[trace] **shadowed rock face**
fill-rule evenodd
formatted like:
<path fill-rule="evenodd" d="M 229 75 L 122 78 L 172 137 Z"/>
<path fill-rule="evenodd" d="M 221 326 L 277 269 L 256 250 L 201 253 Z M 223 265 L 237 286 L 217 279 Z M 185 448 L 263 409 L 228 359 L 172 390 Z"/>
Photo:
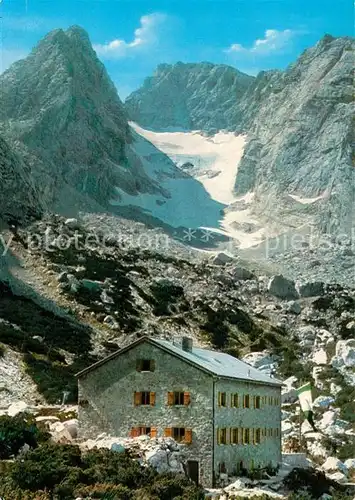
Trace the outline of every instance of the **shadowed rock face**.
<path fill-rule="evenodd" d="M 33 183 L 28 166 L 14 153 L 4 139 L 0 136 L 0 230 L 9 224 L 18 223 L 26 223 L 40 215 L 42 208 L 39 198 L 39 194 L 36 190 Z"/>
<path fill-rule="evenodd" d="M 354 216 L 353 206 L 355 181 L 351 155 L 352 117 L 354 112 L 352 78 L 354 41 L 349 38 L 335 38 L 326 35 L 317 45 L 304 52 L 299 59 L 284 72 L 260 73 L 241 105 L 231 112 L 231 121 L 233 115 L 241 121 L 241 128 L 248 129 L 249 142 L 238 170 L 235 187 L 237 194 L 255 191 L 260 202 L 260 208 L 275 212 L 275 202 L 285 193 L 292 193 L 304 198 L 313 198 L 324 194 L 324 198 L 311 208 L 321 229 L 330 231 L 349 230 Z"/>
<path fill-rule="evenodd" d="M 217 65 L 209 63 L 186 64 L 180 62 L 173 65 L 163 64 L 159 65 L 154 75 L 146 79 L 143 86 L 128 97 L 125 106 L 130 118 L 143 126 L 157 130 L 163 130 L 170 127 L 191 130 L 197 129 L 214 130 L 228 128 L 227 111 L 244 95 L 254 78 L 226 65 Z"/>
<path fill-rule="evenodd" d="M 140 161 L 130 149 L 132 139 L 125 111 L 114 86 L 102 64 L 98 59 L 84 30 L 75 26 L 66 31 L 56 30 L 48 34 L 35 48 L 27 58 L 16 63 L 0 77 L 0 83 L 2 91 L 0 97 L 0 128 L 21 155 L 28 156 L 33 178 L 44 188 L 50 205 L 60 209 L 70 207 L 95 209 L 107 207 L 109 200 L 115 196 L 114 187 L 118 186 L 132 194 L 149 191 L 159 191 L 158 186 L 145 173 Z"/>

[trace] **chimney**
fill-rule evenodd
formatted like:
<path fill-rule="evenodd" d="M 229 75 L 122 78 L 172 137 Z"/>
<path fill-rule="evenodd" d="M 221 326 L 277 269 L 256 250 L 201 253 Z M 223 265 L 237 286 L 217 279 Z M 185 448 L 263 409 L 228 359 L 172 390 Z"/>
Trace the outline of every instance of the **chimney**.
<path fill-rule="evenodd" d="M 187 352 L 192 352 L 193 343 L 193 339 L 190 337 L 183 336 L 181 341 L 181 345 L 182 349 L 183 350 Z"/>

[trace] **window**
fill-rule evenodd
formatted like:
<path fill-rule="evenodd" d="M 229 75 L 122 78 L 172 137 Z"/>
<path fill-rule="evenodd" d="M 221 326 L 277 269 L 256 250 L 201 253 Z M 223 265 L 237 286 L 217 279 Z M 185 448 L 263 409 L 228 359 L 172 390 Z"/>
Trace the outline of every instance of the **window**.
<path fill-rule="evenodd" d="M 250 398 L 249 394 L 245 394 L 247 395 L 244 395 L 244 405 L 243 403 L 244 408 L 250 408 Z"/>
<path fill-rule="evenodd" d="M 259 409 L 261 408 L 261 400 L 260 396 L 254 396 L 254 408 Z"/>
<path fill-rule="evenodd" d="M 187 406 L 189 405 L 191 401 L 191 397 L 189 392 L 176 391 L 174 392 L 168 392 L 168 399 L 167 404 L 170 406 Z"/>
<path fill-rule="evenodd" d="M 184 392 L 174 392 L 174 405 L 184 405 Z"/>
<path fill-rule="evenodd" d="M 224 462 L 220 462 L 222 463 L 219 463 L 218 469 L 220 474 L 222 473 L 223 474 L 227 472 L 226 466 Z"/>
<path fill-rule="evenodd" d="M 244 428 L 243 431 L 243 444 L 250 444 L 250 429 L 246 428 Z"/>
<path fill-rule="evenodd" d="M 153 372 L 155 369 L 155 361 L 150 359 L 138 359 L 136 365 L 136 367 L 137 371 L 142 372 Z"/>
<path fill-rule="evenodd" d="M 260 444 L 261 442 L 261 429 L 259 428 L 254 430 L 254 444 Z"/>
<path fill-rule="evenodd" d="M 239 440 L 238 441 L 239 435 L 239 429 L 237 428 L 232 428 L 231 431 L 231 444 L 238 444 Z"/>
<path fill-rule="evenodd" d="M 222 407 L 226 407 L 227 406 L 226 401 L 226 393 L 224 392 L 219 392 L 218 395 L 218 406 Z"/>
<path fill-rule="evenodd" d="M 180 442 L 184 440 L 185 436 L 185 428 L 181 427 L 183 428 L 178 427 L 174 427 L 173 430 L 173 439 L 174 437 L 175 441 Z"/>
<path fill-rule="evenodd" d="M 219 428 L 221 429 L 217 429 L 217 444 L 227 444 L 227 429 L 225 428 Z"/>
<path fill-rule="evenodd" d="M 231 394 L 231 407 L 233 407 L 238 408 L 239 406 L 239 398 L 237 393 L 233 394 Z"/>
<path fill-rule="evenodd" d="M 135 392 L 134 395 L 134 402 L 135 406 L 154 406 L 155 404 L 155 392 L 143 391 L 141 392 Z"/>
<path fill-rule="evenodd" d="M 165 428 L 165 437 L 173 437 L 177 442 L 181 442 L 185 444 L 191 444 L 192 442 L 192 429 L 180 427 L 173 427 L 169 428 Z"/>

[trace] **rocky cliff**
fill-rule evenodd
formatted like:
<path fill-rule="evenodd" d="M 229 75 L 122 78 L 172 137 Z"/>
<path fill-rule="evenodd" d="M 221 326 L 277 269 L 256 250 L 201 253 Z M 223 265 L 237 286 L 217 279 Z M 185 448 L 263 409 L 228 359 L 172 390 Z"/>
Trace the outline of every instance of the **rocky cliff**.
<path fill-rule="evenodd" d="M 174 127 L 211 131 L 224 128 L 248 135 L 248 143 L 238 168 L 234 192 L 241 196 L 251 191 L 255 192 L 254 210 L 268 219 L 294 219 L 294 225 L 304 222 L 315 223 L 323 232 L 349 231 L 354 219 L 354 169 L 352 165 L 352 152 L 353 80 L 352 69 L 354 41 L 349 37 L 337 38 L 326 35 L 317 45 L 305 51 L 298 60 L 284 71 L 273 71 L 261 72 L 256 78 L 248 77 L 231 68 L 204 63 L 192 65 L 177 64 L 173 66 L 165 65 L 159 66 L 155 74 L 145 82 L 142 88 L 132 94 L 126 101 L 126 108 L 129 116 L 143 126 L 154 129 Z"/>
<path fill-rule="evenodd" d="M 59 29 L 51 32 L 38 44 L 27 58 L 16 63 L 0 77 L 0 83 L 2 91 L 0 95 L 0 127 L 7 139 L 28 162 L 31 167 L 31 176 L 44 189 L 49 207 L 68 212 L 81 208 L 97 210 L 108 207 L 110 199 L 115 198 L 116 185 L 131 195 L 140 192 L 160 192 L 159 186 L 145 172 L 139 159 L 132 148 L 132 139 L 125 111 L 114 86 L 102 64 L 98 59 L 84 30 L 75 26 L 65 31 Z"/>
<path fill-rule="evenodd" d="M 202 129 L 211 131 L 227 128 L 230 124 L 227 117 L 227 113 L 231 106 L 238 102 L 246 92 L 254 78 L 226 65 L 217 65 L 210 63 L 186 64 L 180 62 L 174 65 L 160 64 L 153 76 L 146 79 L 142 88 L 134 92 L 126 99 L 125 106 L 129 117 L 143 126 L 156 130 L 164 130 L 168 128 L 174 128 L 187 130 Z"/>
<path fill-rule="evenodd" d="M 27 223 L 41 214 L 43 207 L 41 204 L 39 194 L 35 187 L 30 173 L 30 169 L 20 157 L 14 153 L 4 139 L 0 136 L 0 184 L 1 188 L 0 205 L 0 229 L 12 223 Z"/>
<path fill-rule="evenodd" d="M 352 163 L 352 149 L 353 81 L 352 74 L 354 42 L 351 38 L 335 38 L 326 35 L 316 46 L 304 52 L 299 59 L 284 72 L 268 72 L 259 75 L 243 101 L 232 110 L 229 119 L 239 124 L 240 130 L 247 130 L 249 141 L 237 173 L 235 188 L 238 195 L 255 190 L 260 209 L 275 212 L 275 204 L 287 194 L 292 194 L 311 203 L 308 209 L 316 215 L 316 221 L 321 228 L 328 231 L 349 230 L 354 217 L 354 169 Z"/>

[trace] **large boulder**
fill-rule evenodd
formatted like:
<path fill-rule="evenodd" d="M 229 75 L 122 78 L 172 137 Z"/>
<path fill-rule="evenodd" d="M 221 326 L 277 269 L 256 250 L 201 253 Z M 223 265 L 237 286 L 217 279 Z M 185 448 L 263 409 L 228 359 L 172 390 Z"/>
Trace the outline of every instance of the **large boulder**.
<path fill-rule="evenodd" d="M 251 280 L 255 278 L 255 276 L 252 272 L 245 268 L 239 266 L 235 266 L 231 271 L 233 278 L 238 281 L 249 280 Z"/>
<path fill-rule="evenodd" d="M 335 402 L 335 399 L 331 396 L 319 396 L 314 400 L 313 405 L 314 408 L 326 409 Z"/>
<path fill-rule="evenodd" d="M 7 410 L 7 412 L 8 416 L 13 417 L 14 417 L 19 414 L 24 412 L 28 412 L 29 411 L 29 407 L 28 404 L 23 401 L 18 401 L 16 402 L 11 404 Z"/>
<path fill-rule="evenodd" d="M 324 463 L 323 462 L 322 469 L 327 473 L 333 473 L 340 472 L 343 474 L 347 474 L 348 470 L 345 464 L 341 461 L 335 457 L 328 457 Z"/>
<path fill-rule="evenodd" d="M 312 358 L 312 362 L 317 365 L 326 365 L 327 363 L 327 354 L 325 350 L 321 348 L 321 349 L 316 350 L 313 354 Z"/>
<path fill-rule="evenodd" d="M 297 284 L 297 290 L 299 294 L 300 297 L 311 297 L 322 296 L 324 293 L 324 283 L 322 282 L 317 281 L 315 282 L 307 282 L 302 284 L 300 283 Z"/>
<path fill-rule="evenodd" d="M 290 377 L 284 381 L 282 389 L 281 402 L 284 403 L 293 403 L 297 401 L 298 400 L 298 396 L 296 388 L 294 386 L 298 380 L 296 376 L 292 376 Z"/>
<path fill-rule="evenodd" d="M 248 354 L 242 358 L 243 361 L 263 372 L 271 375 L 276 367 L 276 361 L 270 353 L 266 351 L 262 351 L 260 352 L 253 352 Z"/>
<path fill-rule="evenodd" d="M 281 299 L 287 300 L 298 299 L 298 294 L 295 285 L 294 281 L 288 279 L 281 275 L 276 275 L 271 278 L 268 284 L 268 289 L 269 293 Z"/>
<path fill-rule="evenodd" d="M 235 260 L 233 256 L 230 255 L 223 252 L 219 252 L 212 260 L 212 263 L 215 265 L 224 265 L 232 262 Z"/>
<path fill-rule="evenodd" d="M 343 366 L 348 367 L 355 367 L 355 340 L 351 339 L 347 340 L 341 340 L 337 342 L 336 347 L 336 352 L 334 357 L 332 358 L 331 363 L 334 367 L 339 368 Z"/>

